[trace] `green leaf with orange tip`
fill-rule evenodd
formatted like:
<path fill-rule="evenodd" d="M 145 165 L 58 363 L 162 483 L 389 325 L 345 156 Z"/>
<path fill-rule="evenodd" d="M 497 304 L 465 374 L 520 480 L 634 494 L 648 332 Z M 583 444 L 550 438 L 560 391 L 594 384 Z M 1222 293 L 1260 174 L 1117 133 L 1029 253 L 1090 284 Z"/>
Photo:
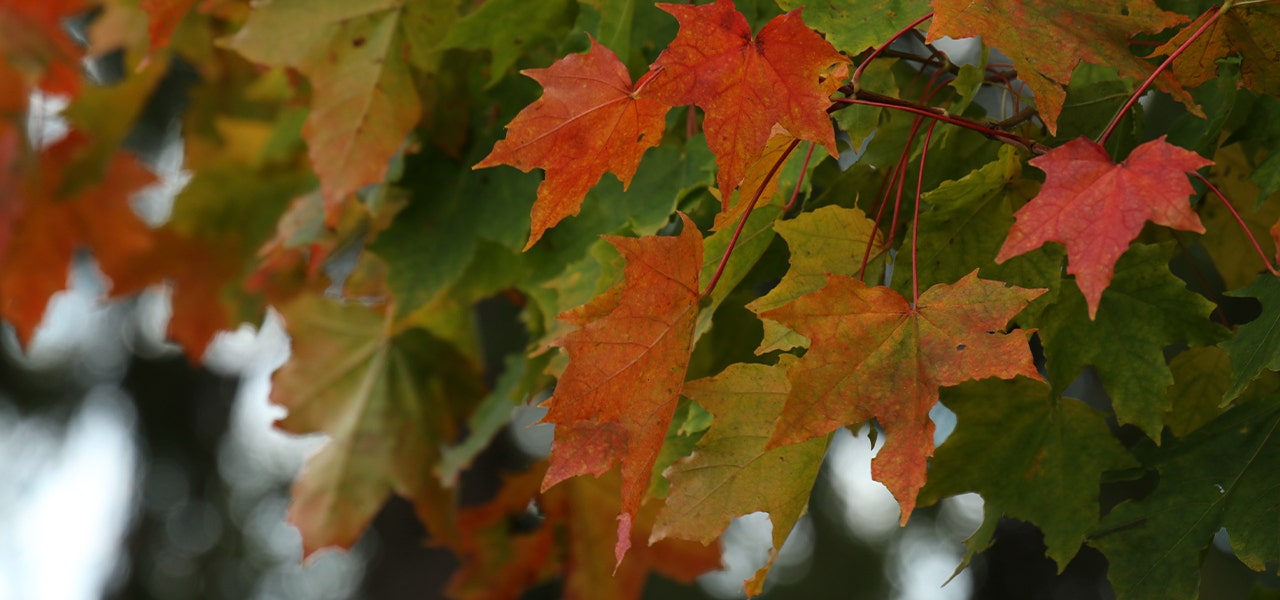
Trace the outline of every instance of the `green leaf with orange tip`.
<path fill-rule="evenodd" d="M 478 371 L 447 344 L 416 328 L 392 330 L 390 316 L 372 308 L 303 295 L 280 309 L 292 342 L 292 357 L 274 376 L 271 400 L 289 411 L 276 425 L 292 433 L 327 433 L 331 440 L 307 462 L 294 484 L 288 518 L 300 529 L 306 556 L 331 545 L 346 548 L 354 543 L 392 492 L 408 499 L 435 541 L 456 545 L 455 499 L 432 472 L 443 446 L 457 437 L 459 422 L 483 394 Z"/>
<path fill-rule="evenodd" d="M 718 167 L 717 186 L 724 195 L 739 186 L 750 164 L 763 153 L 775 123 L 783 125 L 792 136 L 820 144 L 833 156 L 839 155 L 827 110 L 830 94 L 820 85 L 820 76 L 833 67 L 849 61 L 815 32 L 807 27 L 796 10 L 774 18 L 754 36 L 745 16 L 738 12 L 731 0 L 719 0 L 707 5 L 662 4 L 658 7 L 674 16 L 681 25 L 676 37 L 653 64 L 656 74 L 646 94 L 671 106 L 695 104 L 706 112 L 704 128 Z"/>
<path fill-rule="evenodd" d="M 668 107 L 652 99 L 633 84 L 625 67 L 610 50 L 592 40 L 589 52 L 565 57 L 546 69 L 526 70 L 525 74 L 543 85 L 545 95 L 525 109 L 507 126 L 508 134 L 475 168 L 508 164 L 524 171 L 539 167 L 546 171 L 546 177 L 538 189 L 538 199 L 532 210 L 530 237 L 524 248 L 532 247 L 547 230 L 565 218 L 577 214 L 584 196 L 606 172 L 613 172 L 625 186 L 632 180 L 645 150 L 661 143 Z"/>
<path fill-rule="evenodd" d="M 1032 91 L 1040 115 L 1051 133 L 1055 132 L 1073 70 L 1082 61 L 1116 68 L 1122 76 L 1141 81 L 1150 76 L 1154 66 L 1130 52 L 1129 40 L 1138 33 L 1154 34 L 1186 22 L 1187 17 L 1160 9 L 1153 0 L 1047 0 L 1031 3 L 1015 0 L 996 0 L 980 3 L 963 0 L 933 0 L 935 12 L 925 40 L 933 42 L 946 36 L 957 38 L 982 37 L 983 42 L 1011 57 L 1019 76 Z M 1200 109 L 1172 75 L 1165 73 L 1156 79 L 1157 87 L 1184 103 L 1194 112 Z"/>
<path fill-rule="evenodd" d="M 255 63 L 296 69 L 310 80 L 312 91 L 311 112 L 303 131 L 327 204 L 333 205 L 365 185 L 384 181 L 390 159 L 404 147 L 406 136 L 420 120 L 423 106 L 414 82 L 414 69 L 429 70 L 433 67 L 428 51 L 452 23 L 452 0 L 375 0 L 367 2 L 279 0 L 255 5 L 248 20 L 227 45 Z"/>
<path fill-rule="evenodd" d="M 764 296 L 748 304 L 747 308 L 761 315 L 765 333 L 757 354 L 809 345 L 804 336 L 763 315 L 767 311 L 784 305 L 804 295 L 821 289 L 826 283 L 828 274 L 852 276 L 857 274 L 868 245 L 872 245 L 871 254 L 874 258 L 880 244 L 881 237 L 873 222 L 860 210 L 833 206 L 826 206 L 810 212 L 801 213 L 796 218 L 775 223 L 774 229 L 788 244 L 791 254 L 789 268 L 777 285 Z"/>
<path fill-rule="evenodd" d="M 872 463 L 872 477 L 886 485 L 900 504 L 904 524 L 914 508 L 918 490 L 924 485 L 928 458 L 932 454 L 934 426 L 928 414 L 938 400 L 938 388 L 985 377 L 1039 377 L 1032 362 L 1027 331 L 1002 332 L 1013 317 L 1044 291 L 1023 289 L 977 278 L 976 270 L 954 284 L 938 284 L 922 293 L 916 306 L 888 287 L 871 287 L 852 277 L 829 274 L 825 287 L 762 314 L 811 339 L 809 350 L 788 373 L 792 388 L 767 448 L 802 442 L 844 426 L 877 419 L 888 440 Z"/>
<path fill-rule="evenodd" d="M 989 511 L 1036 524 L 1044 533 L 1047 554 L 1057 562 L 1060 571 L 1066 567 L 1086 538 L 1085 533 L 1097 523 L 1101 477 L 1105 471 L 1133 467 L 1138 465 L 1112 435 L 1103 414 L 1074 399 L 1051 397 L 1049 387 L 1040 381 L 1018 378 L 1007 381 L 992 379 L 965 383 L 941 391 L 942 402 L 957 414 L 956 429 L 938 449 L 930 465 L 930 480 L 920 494 L 921 504 L 931 504 L 947 496 L 977 491 L 983 498 Z"/>
<path fill-rule="evenodd" d="M 622 477 L 622 506 L 617 529 L 616 561 L 621 562 L 631 542 L 631 530 L 675 409 L 688 366 L 699 299 L 698 277 L 703 265 L 701 234 L 691 220 L 682 215 L 683 227 L 678 237 L 606 238 L 625 258 L 624 283 L 559 318 L 579 327 L 554 343 L 567 351 L 570 362 L 558 381 L 544 421 L 557 425 L 544 490 L 576 475 L 598 476 L 620 464 Z"/>
<path fill-rule="evenodd" d="M 1280 539 L 1276 535 L 1276 474 L 1280 469 L 1280 397 L 1274 395 L 1233 408 L 1183 439 L 1160 448 L 1150 461 L 1160 474 L 1155 490 L 1140 500 L 1128 500 L 1115 507 L 1092 532 L 1088 543 L 1102 551 L 1109 563 L 1108 575 L 1118 600 L 1193 598 L 1199 589 L 1202 558 L 1218 532 L 1225 527 L 1234 556 L 1253 570 L 1273 572 L 1280 559 Z"/>
<path fill-rule="evenodd" d="M 715 419 L 690 456 L 675 462 L 664 474 L 670 481 L 671 491 L 653 529 L 652 541 L 669 538 L 687 539 L 706 544 L 719 537 L 734 517 L 761 511 L 769 513 L 773 526 L 769 563 L 745 584 L 751 594 L 761 594 L 764 579 L 789 533 L 807 508 L 808 498 L 824 456 L 829 438 L 819 437 L 797 444 L 767 450 L 767 445 L 790 389 L 785 370 L 795 359 L 786 356 L 777 366 L 738 363 L 715 376 L 685 383 L 684 394 L 715 415 Z"/>
<path fill-rule="evenodd" d="M 1093 366 L 1112 401 L 1118 422 L 1135 424 L 1153 439 L 1159 440 L 1169 405 L 1168 388 L 1174 381 L 1165 358 L 1165 348 L 1176 345 L 1205 346 L 1221 341 L 1227 331 L 1208 318 L 1214 307 L 1204 298 L 1186 289 L 1185 283 L 1170 272 L 1167 265 L 1174 251 L 1172 242 L 1161 245 L 1135 244 L 1116 264 L 1114 280 L 1103 295 L 1096 319 L 1089 319 L 1087 303 L 1074 285 L 1064 284 L 1056 301 L 1042 312 L 1035 321 L 1044 348 L 1048 378 L 1057 395 L 1079 376 L 1087 365 Z"/>

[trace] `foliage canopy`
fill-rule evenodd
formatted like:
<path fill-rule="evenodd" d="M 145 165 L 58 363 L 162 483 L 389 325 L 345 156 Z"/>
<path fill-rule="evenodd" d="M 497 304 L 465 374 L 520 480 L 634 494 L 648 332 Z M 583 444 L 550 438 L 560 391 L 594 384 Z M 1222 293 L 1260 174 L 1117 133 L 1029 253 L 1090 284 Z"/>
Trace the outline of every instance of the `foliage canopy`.
<path fill-rule="evenodd" d="M 353 544 L 390 493 L 409 498 L 433 538 L 464 560 L 449 589 L 457 597 L 517 597 L 525 587 L 559 577 L 567 596 L 636 598 L 651 570 L 686 582 L 719 564 L 716 540 L 732 518 L 761 510 L 771 515 L 775 550 L 802 514 L 832 431 L 873 421 L 887 441 L 872 470 L 896 497 L 905 523 L 915 507 L 970 491 L 986 499 L 988 525 L 1003 515 L 1035 523 L 1060 568 L 1086 543 L 1104 552 L 1118 598 L 1194 597 L 1201 554 L 1222 527 L 1242 562 L 1260 571 L 1280 563 L 1276 508 L 1280 371 L 1280 271 L 1271 260 L 1280 230 L 1280 2 L 1122 0 L 841 0 L 803 9 L 794 0 L 659 4 L 614 0 L 49 0 L 0 0 L 0 314 L 28 344 L 77 250 L 91 251 L 115 298 L 164 285 L 173 299 L 169 336 L 196 362 L 215 333 L 278 308 L 294 341 L 293 358 L 275 375 L 273 400 L 290 410 L 280 428 L 331 437 L 297 478 L 290 514 L 308 552 Z M 195 72 L 180 127 L 189 179 L 162 225 L 142 221 L 129 199 L 156 179 L 129 148 L 131 127 L 175 71 Z M 457 476 L 510 420 L 515 406 L 545 391 L 556 438 L 548 459 L 510 477 L 489 504 L 459 507 Z M 477 304 L 495 297 L 520 307 L 525 347 L 501 357 L 473 316 Z M 53 141 L 29 127 L 36 94 L 66 96 L 69 134 Z M 1097 372 L 1107 396 L 1092 406 L 1062 394 L 1087 368 Z M 1103 487 L 1156 475 L 1154 490 L 1101 504 Z M 939 401 L 958 415 L 956 430 L 936 449 L 930 412 Z M 531 532 L 512 524 L 534 498 L 546 519 Z M 957 62 L 934 42 L 980 37 Z M 71 41 L 65 21 L 88 14 L 87 45 Z M 123 67 L 112 80 L 81 68 L 86 57 Z M 988 546 L 994 526 L 982 527 L 969 542 L 972 553 Z M 761 592 L 769 565 L 744 585 Z"/>

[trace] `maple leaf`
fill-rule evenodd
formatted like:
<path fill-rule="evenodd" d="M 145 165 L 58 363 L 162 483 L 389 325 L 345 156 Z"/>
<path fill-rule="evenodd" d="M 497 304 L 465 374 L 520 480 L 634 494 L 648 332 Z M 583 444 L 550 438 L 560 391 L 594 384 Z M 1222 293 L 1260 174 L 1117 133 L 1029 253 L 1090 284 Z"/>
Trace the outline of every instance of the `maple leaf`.
<path fill-rule="evenodd" d="M 819 77 L 831 67 L 849 61 L 820 36 L 804 24 L 798 9 L 774 18 L 753 38 L 749 23 L 730 0 L 719 0 L 709 5 L 658 4 L 661 9 L 673 15 L 681 24 L 676 37 L 655 61 L 652 68 L 661 69 L 645 94 L 673 106 L 695 104 L 706 112 L 704 127 L 709 147 L 716 154 L 717 184 L 722 194 L 728 194 L 742 181 L 748 167 L 763 152 L 775 123 L 783 125 L 793 137 L 819 143 L 833 156 L 838 155 L 833 129 L 826 110 L 831 103 Z"/>
<path fill-rule="evenodd" d="M 246 23 L 227 45 L 253 62 L 296 69 L 311 80 L 313 102 L 303 132 L 327 205 L 338 206 L 344 196 L 364 186 L 384 180 L 391 157 L 402 149 L 406 135 L 419 122 L 423 109 L 410 66 L 426 67 L 429 60 L 423 56 L 453 21 L 447 17 L 451 11 L 428 12 L 425 1 L 384 0 L 350 3 L 303 0 L 279 0 L 255 5 Z"/>
<path fill-rule="evenodd" d="M 117 297 L 141 292 L 154 284 L 167 284 L 171 292 L 171 314 L 167 335 L 182 347 L 193 361 L 199 359 L 210 342 L 219 331 L 230 329 L 233 324 L 230 312 L 221 299 L 223 286 L 240 274 L 244 258 L 233 248 L 178 234 L 170 229 L 154 231 L 152 246 L 145 252 L 121 260 L 103 261 L 103 269 L 112 279 L 112 296 Z"/>
<path fill-rule="evenodd" d="M 1045 383 L 1016 377 L 1012 381 L 988 380 L 966 383 L 941 391 L 941 401 L 957 414 L 956 430 L 938 449 L 930 465 L 930 480 L 920 494 L 921 504 L 929 505 L 944 497 L 970 492 L 980 493 L 989 510 L 1036 524 L 1044 533 L 1047 553 L 1063 570 L 1085 540 L 1085 533 L 1097 522 L 1101 476 L 1106 471 L 1137 466 L 1136 462 L 1112 435 L 1103 414 L 1072 398 L 1054 398 Z"/>
<path fill-rule="evenodd" d="M 1280 447 L 1277 436 L 1280 425 L 1280 399 L 1274 395 L 1230 410 L 1182 440 L 1162 447 L 1154 461 L 1160 475 L 1157 488 L 1142 500 L 1122 502 L 1106 516 L 1092 534 L 1089 543 L 1102 551 L 1109 561 L 1108 577 L 1118 599 L 1194 598 L 1199 585 L 1201 557 L 1219 530 L 1225 527 L 1234 556 L 1255 571 L 1271 570 L 1280 558 L 1280 539 L 1275 534 L 1275 474 L 1280 468 Z"/>
<path fill-rule="evenodd" d="M 587 474 L 598 476 L 620 463 L 622 476 L 622 514 L 618 516 L 616 558 L 619 563 L 630 545 L 632 521 L 639 510 L 655 462 L 677 404 L 688 365 L 699 296 L 698 276 L 702 268 L 702 239 L 695 224 L 681 213 L 683 229 L 678 237 L 606 238 L 626 260 L 623 283 L 583 306 L 559 317 L 579 327 L 554 343 L 568 351 L 569 363 L 559 380 L 544 420 L 557 425 L 551 456 L 551 465 L 543 485 L 544 490 L 570 477 Z"/>
<path fill-rule="evenodd" d="M 779 0 L 778 4 L 784 11 L 805 8 L 814 28 L 825 33 L 828 41 L 837 48 L 854 56 L 888 39 L 921 15 L 927 13 L 930 9 L 928 0 L 833 0 L 817 3 L 807 3 L 800 0 Z"/>
<path fill-rule="evenodd" d="M 799 442 L 826 434 L 842 426 L 877 419 L 888 439 L 872 464 L 872 476 L 886 485 L 901 505 L 904 524 L 915 506 L 917 492 L 925 482 L 926 460 L 933 450 L 933 425 L 928 413 L 938 399 L 938 388 L 984 377 L 1012 378 L 1017 375 L 1038 379 L 1027 342 L 1030 332 L 1015 330 L 999 333 L 1018 312 L 1045 290 L 1013 287 L 977 278 L 976 270 L 954 284 L 937 284 L 920 295 L 917 307 L 888 287 L 869 287 L 857 278 L 829 274 L 826 286 L 780 307 L 761 313 L 811 339 L 810 349 L 789 372 L 791 391 L 768 446 L 772 447 Z"/>
<path fill-rule="evenodd" d="M 44 0 L 37 2 L 26 0 L 0 0 L 0 56 L 23 73 L 28 82 L 48 93 L 72 96 L 79 90 L 81 79 L 80 51 L 63 27 L 63 21 L 81 15 L 89 8 L 86 0 Z"/>
<path fill-rule="evenodd" d="M 149 250 L 153 242 L 151 231 L 134 212 L 129 202 L 132 194 L 155 180 L 155 176 L 132 156 L 117 153 L 109 164 L 105 177 L 94 186 L 82 188 L 70 198 L 58 197 L 66 178 L 75 175 L 66 172 L 67 165 L 74 164 L 88 145 L 81 133 L 73 133 L 42 153 L 39 164 L 26 171 L 22 180 L 13 185 L 20 191 L 5 211 L 17 215 L 12 222 L 7 247 L 0 247 L 0 315 L 13 324 L 21 342 L 26 345 L 42 318 L 50 296 L 64 289 L 74 252 L 85 247 L 92 250 L 108 277 L 112 276 L 111 265 L 122 264 Z"/>
<path fill-rule="evenodd" d="M 720 567 L 720 547 L 679 540 L 663 540 L 650 545 L 646 542 L 653 519 L 663 503 L 647 502 L 632 533 L 636 547 L 618 567 L 608 559 L 616 511 L 619 480 L 613 472 L 601 478 L 574 478 L 535 497 L 546 467 L 545 463 L 522 474 L 506 477 L 497 497 L 488 504 L 459 511 L 459 527 L 466 533 L 460 556 L 464 564 L 449 582 L 450 597 L 465 599 L 519 598 L 527 588 L 557 577 L 562 579 L 563 597 L 570 600 L 605 598 L 624 600 L 639 598 L 652 571 L 686 584 L 701 574 Z M 544 520 L 533 532 L 521 532 L 512 526 L 515 517 L 526 513 L 532 499 L 539 508 Z"/>
<path fill-rule="evenodd" d="M 1193 191 L 1186 174 L 1213 163 L 1195 153 L 1166 143 L 1163 136 L 1139 146 L 1121 163 L 1115 164 L 1102 146 L 1086 138 L 1077 138 L 1029 162 L 1045 172 L 1046 180 L 1037 196 L 1015 214 L 1016 221 L 995 260 L 999 263 L 1039 247 L 1049 240 L 1065 244 L 1069 260 L 1068 272 L 1075 275 L 1077 284 L 1087 300 L 1090 318 L 1094 318 L 1104 289 L 1111 283 L 1116 261 L 1140 232 L 1146 221 L 1185 231 L 1204 232 L 1205 228 L 1187 200 Z"/>
<path fill-rule="evenodd" d="M 1046 369 L 1055 394 L 1060 393 L 1089 365 L 1093 366 L 1112 401 L 1117 421 L 1137 425 L 1153 439 L 1159 439 L 1169 401 L 1166 392 L 1173 379 L 1165 358 L 1165 348 L 1180 345 L 1200 346 L 1218 342 L 1226 331 L 1207 318 L 1214 308 L 1208 300 L 1186 289 L 1186 283 L 1171 273 L 1167 265 L 1173 253 L 1173 244 L 1136 245 L 1118 261 L 1115 280 L 1101 299 L 1106 311 L 1101 311 L 1096 319 L 1089 318 L 1086 300 L 1069 285 L 1064 285 L 1057 300 L 1043 311 L 1036 321 L 1046 357 Z"/>
<path fill-rule="evenodd" d="M 1280 279 L 1264 272 L 1250 286 L 1227 293 L 1232 296 L 1257 298 L 1261 302 L 1262 311 L 1258 318 L 1241 326 L 1234 336 L 1220 344 L 1227 352 L 1231 359 L 1231 374 L 1230 385 L 1222 399 L 1224 402 L 1236 399 L 1263 370 L 1280 371 L 1280 338 L 1275 333 L 1280 324 Z"/>
<path fill-rule="evenodd" d="M 1115 68 L 1121 76 L 1141 81 L 1148 77 L 1154 67 L 1128 50 L 1129 39 L 1137 33 L 1156 33 L 1188 21 L 1186 16 L 1162 10 L 1151 0 L 1046 0 L 1030 3 L 1019 0 L 995 0 L 979 3 L 957 0 L 933 0 L 935 11 L 926 39 L 932 42 L 947 36 L 955 38 L 982 37 L 984 42 L 1010 56 L 1020 77 L 1031 89 L 1041 117 L 1051 133 L 1055 133 L 1073 70 L 1082 61 Z M 1156 85 L 1202 116 L 1190 94 L 1166 71 L 1156 78 Z"/>
<path fill-rule="evenodd" d="M 634 175 L 644 151 L 660 144 L 665 125 L 666 105 L 640 93 L 616 55 L 593 39 L 587 53 L 567 56 L 546 69 L 531 69 L 523 72 L 543 85 L 545 95 L 522 111 L 508 126 L 508 134 L 476 168 L 507 164 L 525 171 L 536 167 L 546 170 L 546 178 L 538 189 L 538 199 L 531 214 L 531 230 L 526 250 L 539 240 L 545 231 L 566 217 L 577 214 L 585 194 L 607 171 L 613 172 L 626 186 Z"/>
<path fill-rule="evenodd" d="M 1239 55 L 1241 79 L 1245 86 L 1261 93 L 1272 95 L 1280 94 L 1280 77 L 1273 66 L 1280 60 L 1280 46 L 1274 33 L 1280 29 L 1280 10 L 1273 5 L 1245 5 L 1232 7 L 1186 48 L 1180 58 L 1172 63 L 1171 70 L 1180 82 L 1189 87 L 1195 87 L 1217 77 L 1220 59 Z M 1207 11 L 1166 42 L 1152 51 L 1150 56 L 1166 56 L 1171 54 L 1188 39 L 1207 20 L 1215 16 L 1215 11 Z"/>
<path fill-rule="evenodd" d="M 389 313 L 358 305 L 347 305 L 305 294 L 281 309 L 294 348 L 291 359 L 274 374 L 271 400 L 290 411 L 277 425 L 290 433 L 329 433 L 331 441 L 309 460 L 294 483 L 288 517 L 301 531 L 305 556 L 327 546 L 350 547 L 393 491 L 409 500 L 435 540 L 457 544 L 453 496 L 431 472 L 443 445 L 453 441 L 466 410 L 484 393 L 476 369 L 449 346 L 416 327 L 392 330 Z"/>
<path fill-rule="evenodd" d="M 1224 399 L 1231 384 L 1231 358 L 1223 348 L 1216 346 L 1188 348 L 1170 361 L 1169 368 L 1175 382 L 1168 388 L 1169 410 L 1165 416 L 1165 424 L 1174 436 L 1182 438 L 1220 415 L 1230 403 Z"/>
<path fill-rule="evenodd" d="M 153 52 L 160 48 L 167 47 L 173 34 L 187 13 L 198 0 L 139 0 L 139 8 L 147 12 L 149 18 L 148 25 L 148 32 L 150 39 L 150 48 Z"/>
<path fill-rule="evenodd" d="M 790 251 L 789 268 L 780 281 L 766 295 L 751 302 L 746 307 L 759 314 L 784 305 L 804 295 L 821 289 L 826 283 L 828 274 L 853 276 L 859 271 L 862 257 L 869 244 L 878 247 L 881 242 L 881 237 L 873 222 L 860 210 L 833 206 L 827 206 L 798 215 L 795 219 L 777 222 L 773 229 L 787 241 Z M 764 337 L 755 353 L 762 354 L 775 350 L 784 350 L 809 344 L 803 336 L 780 325 L 775 320 L 765 318 L 764 323 Z"/>
<path fill-rule="evenodd" d="M 808 493 L 815 482 L 829 439 L 817 438 L 798 444 L 767 450 L 767 444 L 790 388 L 785 369 L 794 361 L 786 355 L 778 366 L 739 363 L 730 366 L 716 376 L 687 382 L 682 393 L 716 416 L 715 420 L 689 456 L 674 463 L 664 473 L 672 489 L 653 528 L 652 541 L 673 537 L 707 544 L 720 536 L 734 517 L 760 511 L 770 513 L 773 545 L 767 564 L 745 583 L 749 595 L 761 594 L 765 578 L 786 538 L 807 507 Z"/>

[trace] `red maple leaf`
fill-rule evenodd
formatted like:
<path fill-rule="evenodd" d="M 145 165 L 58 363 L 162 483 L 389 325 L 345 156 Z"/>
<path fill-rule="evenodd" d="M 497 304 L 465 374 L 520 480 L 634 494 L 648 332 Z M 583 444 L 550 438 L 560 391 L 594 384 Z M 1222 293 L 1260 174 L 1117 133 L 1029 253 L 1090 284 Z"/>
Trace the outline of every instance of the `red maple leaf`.
<path fill-rule="evenodd" d="M 545 231 L 566 217 L 576 215 L 585 195 L 607 171 L 615 174 L 626 187 L 634 175 L 644 151 L 660 144 L 669 107 L 639 93 L 646 80 L 633 87 L 628 71 L 612 51 L 592 40 L 588 52 L 565 57 L 546 69 L 530 69 L 522 72 L 539 82 L 544 88 L 544 96 L 520 112 L 507 127 L 508 134 L 476 168 L 507 164 L 526 171 L 536 167 L 546 170 L 545 179 L 539 187 L 531 218 L 531 230 L 526 249 L 538 241 Z"/>
<path fill-rule="evenodd" d="M 917 493 L 924 484 L 928 457 L 932 454 L 934 426 L 928 414 L 937 401 L 939 388 L 969 380 L 990 377 L 1011 378 L 1018 375 L 1039 379 L 1027 342 L 1028 330 L 999 333 L 1018 312 L 1045 290 L 1019 288 L 977 278 L 976 270 L 954 284 L 938 284 L 921 294 L 915 307 L 894 290 L 880 286 L 870 288 L 856 278 L 830 274 L 825 287 L 760 315 L 788 326 L 811 340 L 810 349 L 787 374 L 792 388 L 769 444 L 770 448 L 804 441 L 850 424 L 876 419 L 886 433 L 887 441 L 872 464 L 873 477 L 886 485 L 900 503 L 904 524 L 914 507 Z"/>
<path fill-rule="evenodd" d="M 1103 291 L 1110 284 L 1116 262 L 1147 221 L 1185 231 L 1204 232 L 1204 227 L 1187 200 L 1193 191 L 1186 174 L 1213 163 L 1195 153 L 1166 143 L 1163 136 L 1137 147 L 1121 164 L 1114 163 L 1104 148 L 1091 140 L 1080 137 L 1029 162 L 1046 173 L 1046 180 L 1038 195 L 1015 213 L 1016 221 L 996 258 L 997 263 L 1038 248 L 1049 240 L 1065 244 L 1069 259 L 1068 272 L 1075 275 L 1077 284 L 1087 301 L 1090 318 L 1094 318 Z"/>
<path fill-rule="evenodd" d="M 702 239 L 695 224 L 682 214 L 683 229 L 679 237 L 607 238 L 626 260 L 623 283 L 583 306 L 561 315 L 560 319 L 580 327 L 555 343 L 568 351 L 570 362 L 558 382 L 545 421 L 557 424 L 550 465 L 543 487 L 547 489 L 566 478 L 587 474 L 598 476 L 620 463 L 622 479 L 622 503 L 615 554 L 619 563 L 630 546 L 632 523 L 647 489 L 652 470 L 676 407 L 689 361 L 699 296 L 697 284 L 702 265 Z"/>
<path fill-rule="evenodd" d="M 732 0 L 719 0 L 711 5 L 658 4 L 680 22 L 679 34 L 653 64 L 663 70 L 654 80 L 647 95 L 672 105 L 696 104 L 707 113 L 704 125 L 709 148 L 716 154 L 717 185 L 726 197 L 742 180 L 749 165 L 762 153 L 775 123 L 782 125 L 795 137 L 820 143 L 833 156 L 837 155 L 833 128 L 826 110 L 830 104 L 829 94 L 820 83 L 820 77 L 828 68 L 848 60 L 803 22 L 798 9 L 773 18 L 754 38 L 745 16 L 734 8 Z"/>

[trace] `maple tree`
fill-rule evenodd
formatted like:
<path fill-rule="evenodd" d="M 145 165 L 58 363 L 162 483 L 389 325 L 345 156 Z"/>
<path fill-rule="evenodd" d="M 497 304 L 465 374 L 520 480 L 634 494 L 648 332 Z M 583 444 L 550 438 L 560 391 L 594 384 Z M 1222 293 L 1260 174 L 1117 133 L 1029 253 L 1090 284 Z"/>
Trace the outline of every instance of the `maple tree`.
<path fill-rule="evenodd" d="M 1117 598 L 1195 597 L 1203 552 L 1222 528 L 1241 563 L 1260 572 L 1280 563 L 1275 502 L 1280 356 L 1280 70 L 1280 2 L 1264 1 L 933 0 L 652 4 L 603 0 L 275 0 L 253 4 L 236 0 L 0 1 L 0 314 L 28 345 L 77 251 L 92 254 L 115 299 L 162 285 L 173 303 L 168 335 L 195 362 L 216 334 L 277 308 L 294 343 L 291 359 L 276 373 L 272 400 L 289 411 L 279 428 L 330 437 L 297 477 L 289 515 L 308 553 L 352 546 L 391 494 L 407 498 L 432 538 L 463 561 L 448 588 L 456 597 L 517 597 L 527 587 L 558 579 L 567 597 L 638 597 L 650 572 L 686 582 L 718 565 L 717 540 L 734 517 L 765 511 L 773 526 L 769 561 L 743 586 L 759 595 L 783 542 L 803 514 L 833 431 L 870 423 L 884 442 L 871 473 L 893 493 L 905 524 L 915 509 L 967 491 L 984 497 L 986 521 L 968 542 L 971 556 L 990 545 L 999 518 L 1023 519 L 1043 530 L 1047 555 L 1064 569 L 1084 544 L 1102 551 Z M 180 127 L 189 179 L 161 224 L 139 217 L 129 199 L 157 179 L 128 148 L 129 131 L 170 70 L 194 70 Z M 508 477 L 487 504 L 460 506 L 458 476 L 510 421 L 513 406 L 541 394 L 556 436 L 547 459 Z M 524 349 L 494 358 L 474 317 L 477 304 L 496 298 L 520 309 Z M 65 96 L 68 135 L 44 140 L 32 98 Z M 115 82 L 88 75 L 80 61 L 110 55 L 123 65 Z M 1064 395 L 1083 374 L 1095 373 L 1104 393 L 1086 403 Z M 953 410 L 957 427 L 936 449 L 932 410 Z M 545 519 L 531 532 L 510 524 L 533 501 Z M 942 38 L 968 39 L 973 60 L 953 61 Z M 80 45 L 62 25 L 95 14 Z"/>

